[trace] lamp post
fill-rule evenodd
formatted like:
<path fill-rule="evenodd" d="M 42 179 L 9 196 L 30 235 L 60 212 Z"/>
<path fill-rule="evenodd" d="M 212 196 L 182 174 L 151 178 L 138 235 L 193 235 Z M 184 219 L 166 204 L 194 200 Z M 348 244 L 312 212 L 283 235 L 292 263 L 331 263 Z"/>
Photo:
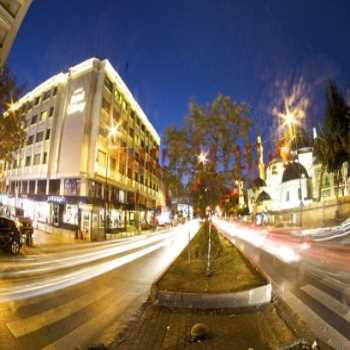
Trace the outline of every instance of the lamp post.
<path fill-rule="evenodd" d="M 294 115 L 290 113 L 287 113 L 284 118 L 289 128 L 291 136 L 294 141 L 296 157 L 299 164 L 298 151 L 298 146 L 297 137 L 295 129 L 296 119 Z M 301 176 L 303 174 L 300 174 L 299 179 L 299 190 L 301 191 L 297 194 L 301 197 L 299 199 L 300 201 L 300 226 L 302 226 L 303 205 L 303 193 L 302 189 Z"/>

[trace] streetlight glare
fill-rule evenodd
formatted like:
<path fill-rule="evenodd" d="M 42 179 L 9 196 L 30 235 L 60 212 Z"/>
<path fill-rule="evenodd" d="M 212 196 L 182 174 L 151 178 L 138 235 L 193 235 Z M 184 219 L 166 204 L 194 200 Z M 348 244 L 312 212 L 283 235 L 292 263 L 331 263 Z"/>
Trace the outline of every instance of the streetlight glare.
<path fill-rule="evenodd" d="M 207 161 L 207 153 L 202 152 L 198 155 L 198 159 L 199 163 L 205 164 Z"/>
<path fill-rule="evenodd" d="M 113 137 L 114 137 L 116 136 L 118 131 L 118 127 L 114 126 L 112 126 L 109 131 L 109 135 Z"/>

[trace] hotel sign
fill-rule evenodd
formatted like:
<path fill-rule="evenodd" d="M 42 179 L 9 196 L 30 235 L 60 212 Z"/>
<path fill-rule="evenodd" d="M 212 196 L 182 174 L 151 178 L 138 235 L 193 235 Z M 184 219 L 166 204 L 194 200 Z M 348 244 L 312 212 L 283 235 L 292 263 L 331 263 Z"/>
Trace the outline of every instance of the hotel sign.
<path fill-rule="evenodd" d="M 83 112 L 85 108 L 86 104 L 86 98 L 85 100 L 86 95 L 85 91 L 83 88 L 79 88 L 74 91 L 72 95 L 71 94 L 70 102 L 67 108 L 67 114 L 72 114 L 78 112 Z"/>

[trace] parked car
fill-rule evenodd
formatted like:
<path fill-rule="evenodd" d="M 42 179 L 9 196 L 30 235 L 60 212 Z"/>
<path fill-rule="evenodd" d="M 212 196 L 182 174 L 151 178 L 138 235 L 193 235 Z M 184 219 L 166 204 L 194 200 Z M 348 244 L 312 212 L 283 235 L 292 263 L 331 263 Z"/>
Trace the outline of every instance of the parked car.
<path fill-rule="evenodd" d="M 32 245 L 32 236 L 34 231 L 32 221 L 29 217 L 19 216 L 15 218 L 16 222 L 16 225 L 21 235 L 22 240 L 26 243 L 27 247 Z"/>
<path fill-rule="evenodd" d="M 0 217 L 0 248 L 14 255 L 19 254 L 20 250 L 22 246 L 21 238 L 21 234 L 16 225 L 15 221 L 11 219 L 3 217 Z"/>

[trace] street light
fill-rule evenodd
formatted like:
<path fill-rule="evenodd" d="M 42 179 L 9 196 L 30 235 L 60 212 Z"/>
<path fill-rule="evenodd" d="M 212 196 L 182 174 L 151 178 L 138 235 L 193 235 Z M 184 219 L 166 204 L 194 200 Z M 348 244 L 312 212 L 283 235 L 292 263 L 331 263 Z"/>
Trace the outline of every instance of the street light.
<path fill-rule="evenodd" d="M 292 140 L 294 140 L 296 158 L 299 164 L 298 152 L 298 148 L 297 137 L 295 129 L 295 125 L 298 124 L 298 121 L 295 114 L 290 111 L 287 105 L 286 106 L 286 112 L 284 113 L 279 113 L 278 115 L 284 120 L 284 124 L 288 126 L 288 129 Z M 300 195 L 300 226 L 302 225 L 302 221 L 303 199 L 302 188 L 301 177 L 299 177 L 299 187 L 300 193 L 297 195 Z M 300 176 L 302 175 L 301 173 Z"/>
<path fill-rule="evenodd" d="M 201 162 L 204 166 L 205 163 L 207 163 L 207 153 L 204 153 L 203 150 L 197 157 L 200 164 Z"/>

